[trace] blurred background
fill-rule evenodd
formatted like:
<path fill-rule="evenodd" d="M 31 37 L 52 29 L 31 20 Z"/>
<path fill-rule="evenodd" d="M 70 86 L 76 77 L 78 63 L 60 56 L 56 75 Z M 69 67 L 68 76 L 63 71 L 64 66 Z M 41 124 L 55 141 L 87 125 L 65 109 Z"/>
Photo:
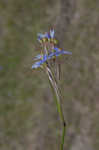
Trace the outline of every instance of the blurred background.
<path fill-rule="evenodd" d="M 63 102 L 62 100 L 65 118 L 68 123 L 67 135 L 65 139 L 65 150 L 99 150 L 99 0 L 28 0 L 0 0 L 0 150 L 55 150 L 59 149 L 60 139 L 61 127 L 55 103 L 54 103 L 49 84 L 45 73 L 40 70 L 35 71 L 31 69 L 33 62 L 33 57 L 38 54 L 40 48 L 36 40 L 38 32 L 45 32 L 49 30 L 50 26 L 54 26 L 56 31 L 57 38 L 60 42 L 60 46 L 66 50 L 72 51 L 72 57 L 68 56 L 63 56 L 61 61 L 62 63 L 62 71 L 61 88 L 63 96 Z"/>

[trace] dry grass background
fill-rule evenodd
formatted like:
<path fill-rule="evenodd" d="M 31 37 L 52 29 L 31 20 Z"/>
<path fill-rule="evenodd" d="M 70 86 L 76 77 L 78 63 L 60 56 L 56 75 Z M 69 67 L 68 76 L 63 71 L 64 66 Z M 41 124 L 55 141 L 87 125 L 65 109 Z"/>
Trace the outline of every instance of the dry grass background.
<path fill-rule="evenodd" d="M 57 37 L 61 41 L 60 45 L 73 53 L 72 57 L 63 57 L 62 62 L 62 77 L 61 86 L 64 99 L 63 100 L 63 106 L 66 118 L 68 122 L 68 128 L 65 146 L 68 150 L 99 150 L 99 75 L 99 58 L 99 51 L 98 53 L 99 45 L 98 39 L 99 37 L 99 33 L 98 29 L 99 25 L 99 0 L 75 0 L 67 1 L 61 0 L 55 1 L 41 0 L 16 0 L 0 0 L 0 150 L 43 150 L 58 149 L 59 141 L 59 136 L 58 138 L 60 126 L 56 109 L 45 74 L 41 71 L 32 71 L 31 66 L 33 62 L 32 58 L 39 52 L 39 48 L 36 42 L 36 34 L 39 32 L 46 31 L 50 25 L 54 25 L 56 27 Z"/>

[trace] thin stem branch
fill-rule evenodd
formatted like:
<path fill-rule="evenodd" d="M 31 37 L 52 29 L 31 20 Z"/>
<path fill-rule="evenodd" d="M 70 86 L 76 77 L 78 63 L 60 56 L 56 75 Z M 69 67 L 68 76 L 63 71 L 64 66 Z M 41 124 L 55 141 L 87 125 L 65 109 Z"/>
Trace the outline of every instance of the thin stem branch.
<path fill-rule="evenodd" d="M 65 122 L 62 108 L 61 101 L 60 102 L 61 96 L 58 85 L 57 84 L 56 80 L 53 73 L 49 67 L 48 64 L 45 69 L 46 71 L 46 73 L 48 77 L 50 84 L 54 97 L 56 104 L 59 115 L 62 123 L 63 128 L 62 126 L 63 130 L 62 128 L 62 139 L 60 147 L 60 150 L 63 150 L 64 142 L 66 127 L 66 122 Z"/>

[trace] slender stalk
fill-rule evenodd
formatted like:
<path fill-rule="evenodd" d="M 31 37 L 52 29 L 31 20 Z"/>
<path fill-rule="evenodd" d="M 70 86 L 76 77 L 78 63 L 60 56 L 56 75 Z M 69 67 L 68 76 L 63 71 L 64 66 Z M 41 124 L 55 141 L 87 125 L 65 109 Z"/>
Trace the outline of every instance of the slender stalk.
<path fill-rule="evenodd" d="M 51 70 L 48 65 L 47 65 L 45 69 L 46 71 L 46 73 L 48 77 L 50 84 L 54 97 L 56 104 L 59 115 L 62 123 L 63 128 L 62 126 L 62 137 L 61 141 L 60 150 L 63 150 L 64 146 L 64 141 L 66 129 L 66 124 L 64 118 L 62 107 L 60 99 L 61 97 L 59 89 L 54 75 L 52 71 Z"/>

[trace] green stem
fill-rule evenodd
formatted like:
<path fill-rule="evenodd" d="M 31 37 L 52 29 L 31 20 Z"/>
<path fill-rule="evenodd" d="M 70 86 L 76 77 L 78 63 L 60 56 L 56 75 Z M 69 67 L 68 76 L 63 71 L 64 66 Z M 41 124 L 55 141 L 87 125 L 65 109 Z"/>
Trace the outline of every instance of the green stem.
<path fill-rule="evenodd" d="M 48 65 L 46 68 L 46 71 L 50 84 L 54 97 L 56 104 L 59 115 L 62 123 L 63 128 L 62 131 L 62 139 L 60 147 L 60 150 L 63 150 L 64 144 L 65 132 L 66 128 L 66 124 L 64 119 L 63 110 L 62 112 L 62 107 L 60 99 L 61 96 L 60 93 L 56 80 L 50 68 L 49 67 Z"/>
<path fill-rule="evenodd" d="M 66 130 L 66 123 L 64 122 L 62 134 L 62 138 L 61 145 L 60 149 L 63 150 L 64 149 L 63 145 L 64 147 L 64 141 Z"/>

